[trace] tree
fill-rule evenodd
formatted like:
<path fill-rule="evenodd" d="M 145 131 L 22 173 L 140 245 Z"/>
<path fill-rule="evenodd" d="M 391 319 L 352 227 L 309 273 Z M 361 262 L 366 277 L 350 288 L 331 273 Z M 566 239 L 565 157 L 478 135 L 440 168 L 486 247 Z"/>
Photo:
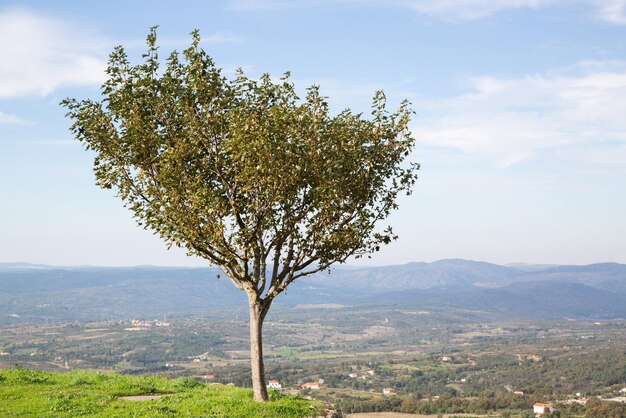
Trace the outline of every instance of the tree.
<path fill-rule="evenodd" d="M 395 113 L 387 112 L 383 92 L 374 95 L 371 121 L 347 109 L 333 116 L 316 86 L 308 88 L 304 99 L 299 98 L 287 72 L 277 83 L 266 74 L 256 81 L 245 76 L 240 69 L 232 79 L 227 79 L 201 47 L 198 31 L 192 32 L 192 45 L 180 55 L 174 50 L 160 71 L 155 27 L 148 36 L 144 63 L 132 66 L 122 46 L 111 52 L 101 101 L 66 99 L 62 102 L 73 121 L 70 131 L 95 155 L 94 170 L 97 186 L 114 189 L 140 225 L 160 236 L 169 246 L 178 246 L 220 268 L 232 283 L 247 294 L 249 305 L 252 382 L 255 400 L 267 400 L 262 353 L 262 324 L 274 299 L 295 280 L 328 269 L 331 265 L 372 253 L 396 238 L 390 227 L 382 229 L 377 225 L 397 207 L 396 198 L 401 193 L 410 194 L 419 166 L 404 162 L 414 144 L 407 127 L 412 112 L 406 100 Z"/>

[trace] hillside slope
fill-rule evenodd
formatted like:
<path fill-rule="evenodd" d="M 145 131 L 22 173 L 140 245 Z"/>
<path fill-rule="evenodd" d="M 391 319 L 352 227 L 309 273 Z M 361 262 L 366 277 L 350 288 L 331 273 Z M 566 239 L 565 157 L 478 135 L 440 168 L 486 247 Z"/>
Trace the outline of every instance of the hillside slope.
<path fill-rule="evenodd" d="M 442 260 L 431 263 L 412 263 L 396 266 L 360 268 L 339 266 L 330 272 L 295 282 L 274 304 L 281 306 L 327 303 L 384 305 L 392 308 L 397 304 L 438 307 L 452 306 L 462 309 L 480 310 L 501 315 L 543 318 L 609 318 L 626 317 L 626 265 L 606 263 L 583 266 L 502 266 L 481 262 L 462 260 Z M 0 263 L 0 323 L 12 323 L 28 321 L 45 321 L 115 319 L 135 317 L 152 318 L 175 314 L 182 315 L 214 309 L 218 310 L 246 308 L 246 297 L 225 278 L 217 279 L 219 270 L 215 268 L 174 268 L 152 267 L 110 268 L 86 267 L 54 267 Z"/>
<path fill-rule="evenodd" d="M 299 418 L 314 416 L 323 409 L 321 403 L 272 392 L 270 402 L 260 403 L 252 401 L 252 390 L 221 385 L 200 383 L 192 378 L 171 379 L 157 376 L 124 376 L 112 373 L 100 373 L 89 371 L 79 371 L 56 373 L 15 368 L 0 371 L 0 399 L 11 399 L 11 402 L 0 402 L 0 416 L 47 416 L 64 417 L 87 416 L 131 416 L 135 417 L 182 416 L 226 416 L 235 418 L 262 417 L 272 418 L 276 417 Z M 165 396 L 149 400 L 131 400 L 122 397 L 155 394 Z"/>

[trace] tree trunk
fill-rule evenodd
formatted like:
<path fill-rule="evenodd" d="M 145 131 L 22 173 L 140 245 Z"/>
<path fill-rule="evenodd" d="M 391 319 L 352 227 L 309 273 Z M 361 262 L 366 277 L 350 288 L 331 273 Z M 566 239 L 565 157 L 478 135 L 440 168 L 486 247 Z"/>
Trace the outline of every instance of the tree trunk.
<path fill-rule="evenodd" d="M 265 380 L 262 345 L 262 327 L 265 313 L 260 303 L 255 295 L 249 295 L 250 331 L 250 349 L 251 361 L 252 381 L 254 397 L 254 401 L 268 401 L 268 396 Z"/>

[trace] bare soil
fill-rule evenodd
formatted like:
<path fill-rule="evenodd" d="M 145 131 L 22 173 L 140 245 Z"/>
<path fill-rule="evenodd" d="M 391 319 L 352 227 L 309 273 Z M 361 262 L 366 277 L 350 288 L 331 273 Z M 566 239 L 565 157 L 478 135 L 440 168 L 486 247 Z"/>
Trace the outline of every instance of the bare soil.
<path fill-rule="evenodd" d="M 149 395 L 142 395 L 124 396 L 117 398 L 122 400 L 143 401 L 150 400 L 159 399 L 164 396 L 168 396 L 164 394 L 151 394 Z"/>
<path fill-rule="evenodd" d="M 375 412 L 370 413 L 362 413 L 348 414 L 346 418 L 430 418 L 437 417 L 437 414 L 433 415 L 408 414 L 392 412 Z M 490 417 L 486 415 L 466 414 L 457 413 L 455 414 L 441 414 L 442 418 L 459 417 L 481 417 L 485 418 Z"/>

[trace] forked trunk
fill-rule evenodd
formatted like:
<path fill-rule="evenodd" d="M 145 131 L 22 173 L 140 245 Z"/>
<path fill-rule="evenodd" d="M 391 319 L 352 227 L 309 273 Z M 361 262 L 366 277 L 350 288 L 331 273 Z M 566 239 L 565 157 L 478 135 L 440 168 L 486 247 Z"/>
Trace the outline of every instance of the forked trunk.
<path fill-rule="evenodd" d="M 250 320 L 250 347 L 251 361 L 252 381 L 254 397 L 254 401 L 268 401 L 268 396 L 267 389 L 265 383 L 265 379 L 262 344 L 262 327 L 265 314 L 264 313 L 260 303 L 252 294 L 249 298 Z"/>

